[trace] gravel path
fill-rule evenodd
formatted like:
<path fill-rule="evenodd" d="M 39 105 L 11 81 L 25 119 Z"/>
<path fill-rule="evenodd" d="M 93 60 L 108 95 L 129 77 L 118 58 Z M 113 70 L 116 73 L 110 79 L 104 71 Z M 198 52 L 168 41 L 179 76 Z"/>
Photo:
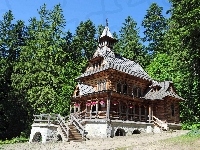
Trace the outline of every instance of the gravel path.
<path fill-rule="evenodd" d="M 5 145 L 4 144 L 2 148 L 6 150 L 102 150 L 115 149 L 125 147 L 131 147 L 133 148 L 128 148 L 126 149 L 143 150 L 149 150 L 154 149 L 154 150 L 158 149 L 154 146 L 159 143 L 159 141 L 173 137 L 179 136 L 187 133 L 189 131 L 181 130 L 177 130 L 177 131 L 170 133 L 150 134 L 143 133 L 141 134 L 137 134 L 129 136 L 123 137 L 117 137 L 105 139 L 97 139 L 89 140 L 82 142 L 66 142 L 48 143 L 44 144 L 40 143 L 22 143 Z M 147 147 L 149 146 L 147 145 L 151 146 L 153 147 Z"/>

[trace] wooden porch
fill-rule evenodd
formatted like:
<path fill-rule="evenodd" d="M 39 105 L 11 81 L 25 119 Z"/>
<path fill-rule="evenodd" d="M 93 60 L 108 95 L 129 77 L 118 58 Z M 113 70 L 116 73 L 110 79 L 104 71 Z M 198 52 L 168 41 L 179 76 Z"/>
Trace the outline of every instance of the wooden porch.
<path fill-rule="evenodd" d="M 93 93 L 92 98 L 90 94 L 86 96 L 81 98 L 81 101 L 77 96 L 75 101 L 72 101 L 72 104 L 70 108 L 70 112 L 76 114 L 79 118 L 84 119 L 97 119 L 118 120 L 128 121 L 143 122 L 152 122 L 153 110 L 153 103 L 136 97 L 135 96 L 134 100 L 132 95 L 123 95 L 123 96 L 119 93 L 112 91 L 107 90 L 107 91 Z"/>

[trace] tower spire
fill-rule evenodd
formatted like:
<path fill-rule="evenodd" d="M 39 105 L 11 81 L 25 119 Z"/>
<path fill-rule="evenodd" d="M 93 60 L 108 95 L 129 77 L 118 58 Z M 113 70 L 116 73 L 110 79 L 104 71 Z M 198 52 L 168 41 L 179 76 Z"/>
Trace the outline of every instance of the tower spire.
<path fill-rule="evenodd" d="M 99 39 L 99 46 L 102 46 L 113 47 L 114 43 L 118 41 L 114 38 L 113 37 L 109 29 L 108 24 L 108 19 L 106 19 L 106 25 Z"/>
<path fill-rule="evenodd" d="M 108 28 L 108 17 L 106 20 L 106 25 Z"/>

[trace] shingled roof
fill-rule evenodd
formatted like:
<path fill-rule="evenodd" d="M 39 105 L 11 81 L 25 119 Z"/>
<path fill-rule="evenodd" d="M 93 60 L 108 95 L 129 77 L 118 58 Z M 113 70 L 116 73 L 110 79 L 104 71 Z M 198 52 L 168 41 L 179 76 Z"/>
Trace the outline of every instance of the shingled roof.
<path fill-rule="evenodd" d="M 94 54 L 93 58 L 98 57 L 103 57 L 104 59 L 105 64 L 101 67 L 98 69 L 89 70 L 82 74 L 79 78 L 91 75 L 108 69 L 112 69 L 126 73 L 130 75 L 132 75 L 139 78 L 151 81 L 152 80 L 150 77 L 143 69 L 139 64 L 135 62 L 125 58 L 116 54 L 108 47 L 104 46 L 105 47 L 98 47 L 95 53 Z"/>
<path fill-rule="evenodd" d="M 164 100 L 165 97 L 173 97 L 178 99 L 185 100 L 179 96 L 175 93 L 175 91 L 170 90 L 170 86 L 174 87 L 172 86 L 173 82 L 171 81 L 166 81 L 160 82 L 154 81 L 152 85 L 150 87 L 148 93 L 147 91 L 147 95 L 146 93 L 144 97 L 145 99 L 154 100 Z M 154 87 L 156 87 L 156 86 L 160 88 L 158 90 L 154 90 L 153 86 Z"/>
<path fill-rule="evenodd" d="M 104 58 L 103 59 L 103 64 L 101 64 L 101 67 L 99 67 L 92 69 L 87 69 L 82 75 L 77 78 L 78 79 L 95 74 L 102 71 L 109 69 L 113 69 L 133 76 L 149 81 L 153 84 L 149 87 L 148 91 L 143 98 L 149 100 L 164 100 L 164 98 L 168 96 L 183 100 L 183 98 L 182 98 L 175 93 L 175 91 L 169 90 L 169 88 L 173 83 L 170 81 L 158 82 L 153 80 L 144 70 L 139 64 L 114 53 L 112 50 L 112 46 L 109 45 L 109 43 L 116 42 L 116 39 L 114 39 L 108 27 L 109 26 L 106 26 L 100 38 L 99 43 L 100 41 L 99 46 L 93 56 L 92 60 L 97 58 L 98 57 Z M 94 87 L 80 83 L 82 84 L 78 84 L 78 86 L 80 91 L 80 95 L 84 95 L 89 94 L 95 92 Z M 153 90 L 156 86 L 158 90 Z"/>

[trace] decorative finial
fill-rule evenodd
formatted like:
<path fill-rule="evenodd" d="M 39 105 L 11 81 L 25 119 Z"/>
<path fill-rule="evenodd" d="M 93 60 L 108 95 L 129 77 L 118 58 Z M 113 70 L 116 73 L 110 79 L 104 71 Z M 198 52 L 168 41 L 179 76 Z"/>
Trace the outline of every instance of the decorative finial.
<path fill-rule="evenodd" d="M 108 19 L 106 19 L 106 25 L 108 28 Z"/>

